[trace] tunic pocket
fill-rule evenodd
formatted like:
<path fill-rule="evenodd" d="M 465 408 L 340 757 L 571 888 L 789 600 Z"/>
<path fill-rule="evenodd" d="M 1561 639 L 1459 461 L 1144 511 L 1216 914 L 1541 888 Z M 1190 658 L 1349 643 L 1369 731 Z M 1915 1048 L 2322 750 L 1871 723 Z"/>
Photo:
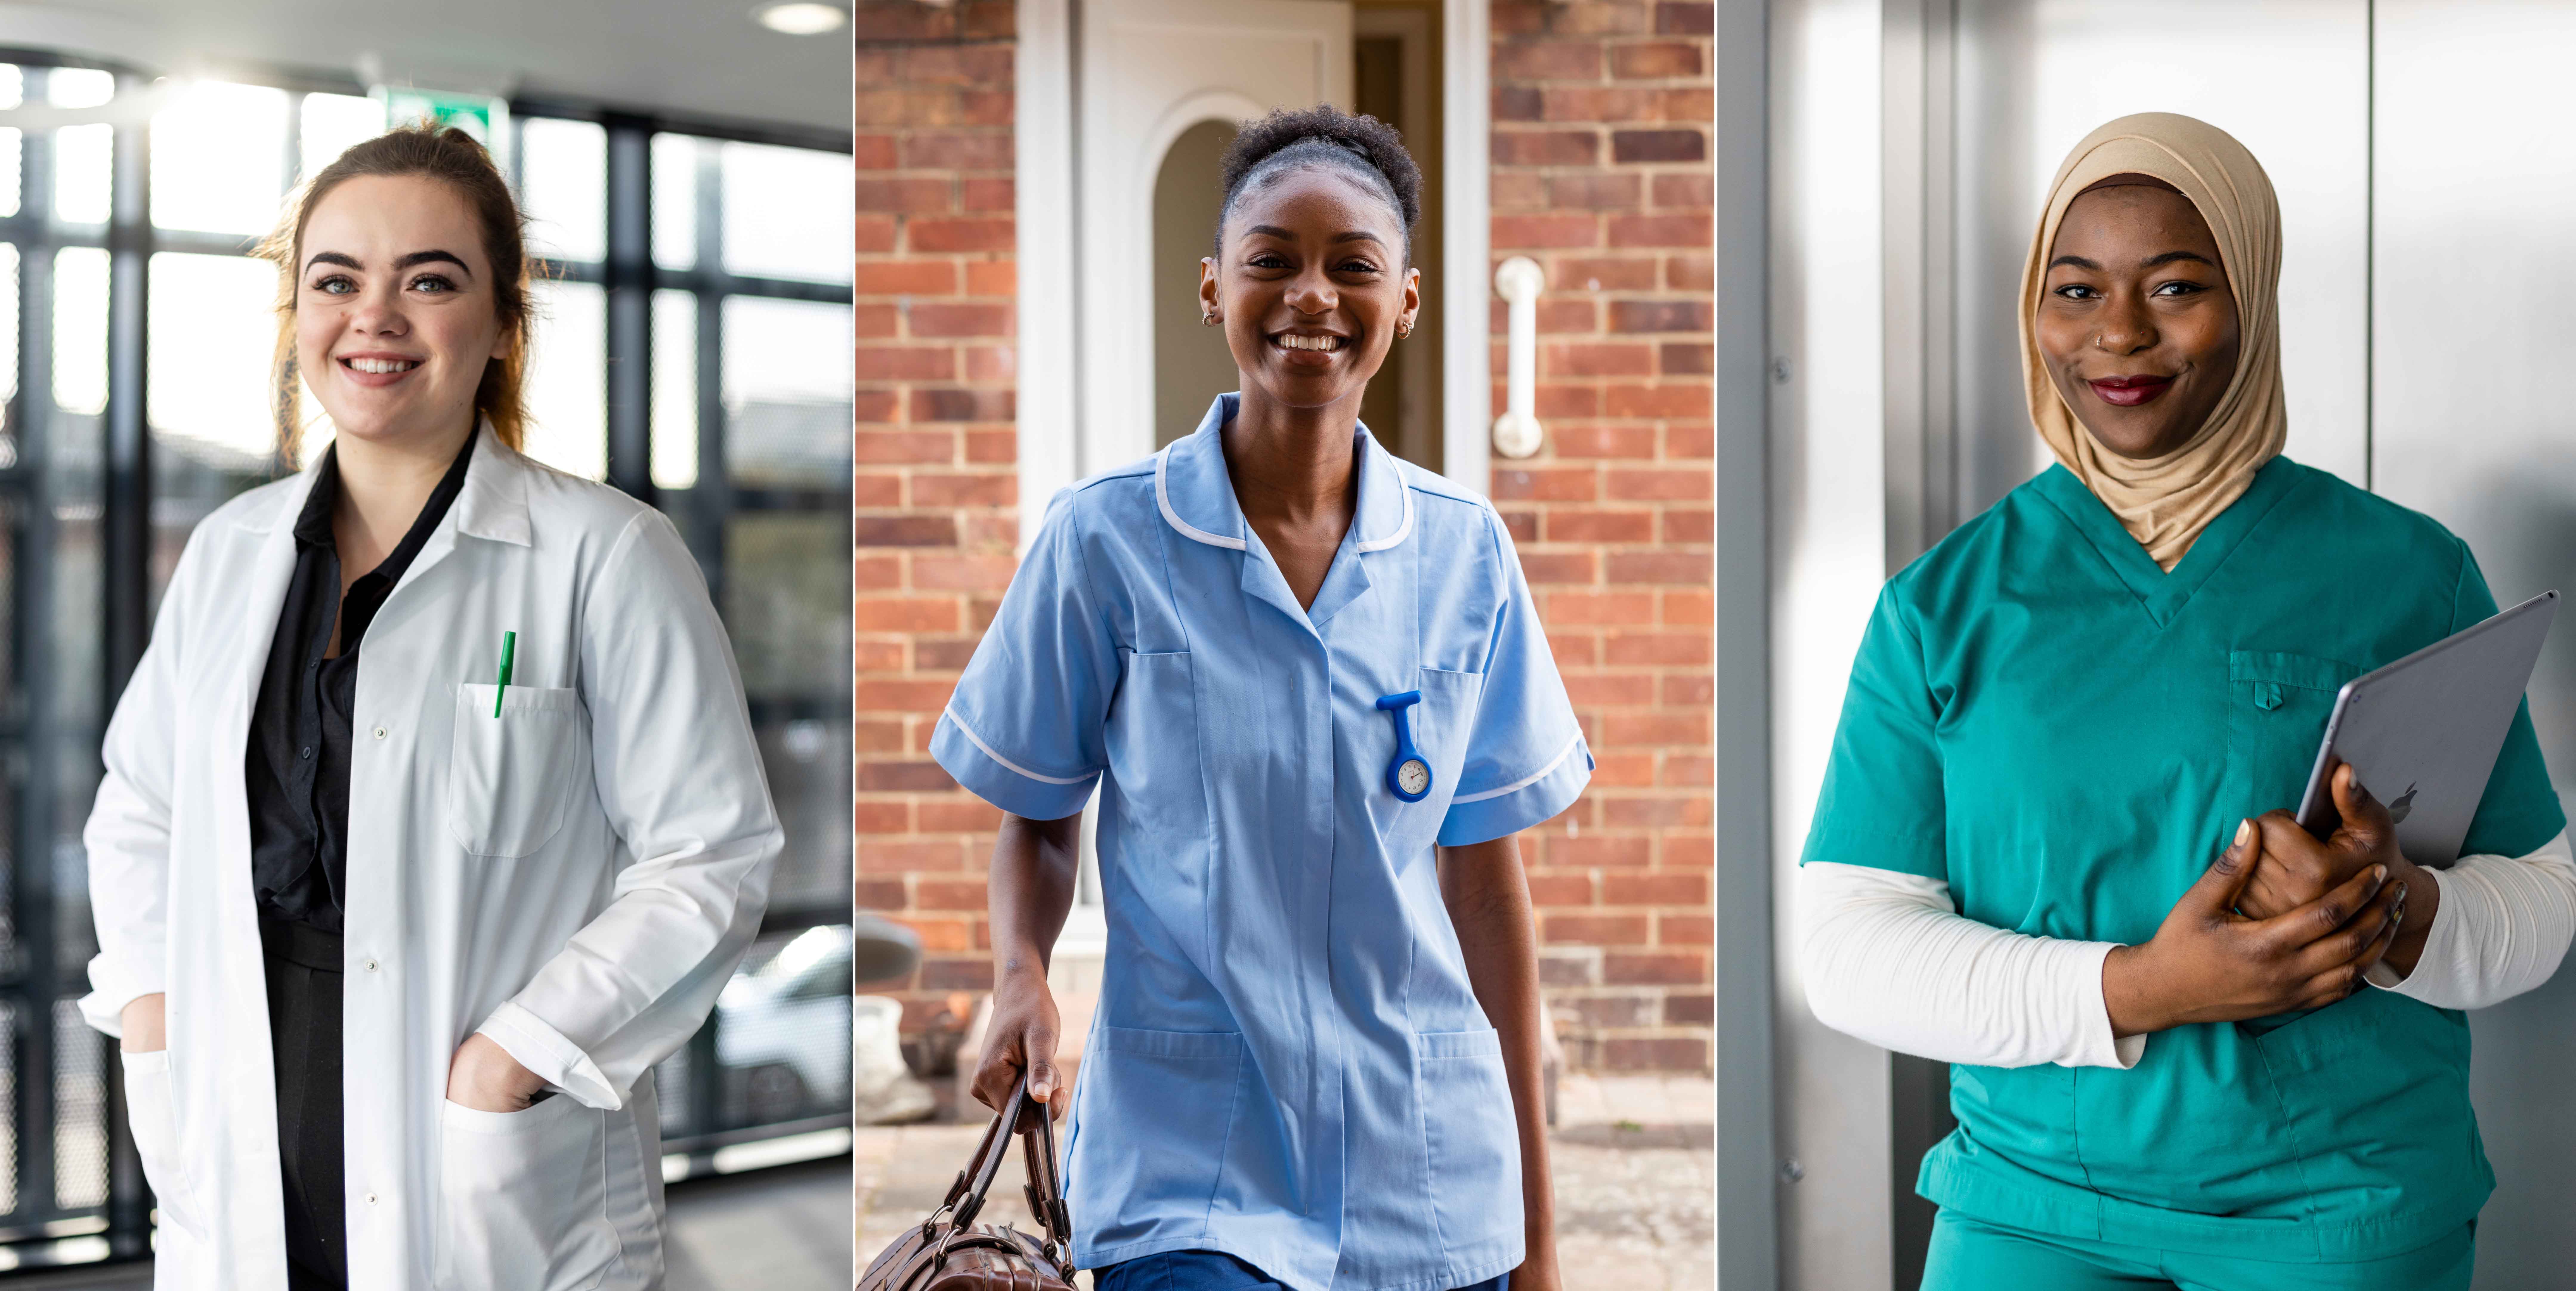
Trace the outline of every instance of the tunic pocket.
<path fill-rule="evenodd" d="M 119 1052 L 125 1079 L 129 1122 L 138 1155 L 157 1201 L 158 1222 L 166 1229 L 180 1229 L 201 1242 L 211 1236 L 196 1203 L 177 1141 L 174 1096 L 168 1049 L 145 1052 Z"/>
<path fill-rule="evenodd" d="M 1086 1250 L 1112 1249 L 1151 1236 L 1203 1230 L 1213 1206 L 1230 1132 L 1240 1111 L 1245 1051 L 1241 1034 L 1156 1031 L 1102 1025 L 1095 1029 L 1077 1079 L 1080 1126 L 1074 1140 L 1067 1182 L 1079 1190 L 1071 1200 Z"/>
<path fill-rule="evenodd" d="M 576 690 L 511 686 L 501 693 L 501 709 L 495 716 L 495 685 L 458 683 L 447 791 L 451 832 L 467 853 L 513 859 L 537 853 L 560 830 L 587 766 L 585 715 Z"/>
<path fill-rule="evenodd" d="M 527 1288 L 531 1291 L 576 1291 L 599 1284 L 619 1260 L 619 1236 L 607 1213 L 605 1113 L 560 1094 L 516 1113 L 489 1113 L 442 1100 L 436 1285 L 443 1289 Z"/>
<path fill-rule="evenodd" d="M 1414 706 L 1413 737 L 1417 748 L 1435 773 L 1435 790 L 1422 804 L 1443 813 L 1455 794 L 1459 777 L 1463 774 L 1484 676 L 1480 674 L 1427 667 L 1418 668 L 1418 686 L 1423 700 Z"/>
<path fill-rule="evenodd" d="M 1415 1038 L 1420 1074 L 1420 1103 L 1425 1124 L 1432 1209 L 1445 1254 L 1456 1264 L 1477 1266 L 1522 1243 L 1523 1219 L 1518 1129 L 1497 1030 L 1486 1029 L 1418 1034 Z"/>
<path fill-rule="evenodd" d="M 1150 841 L 1151 847 L 1130 850 L 1167 859 L 1195 882 L 1204 869 L 1210 828 L 1199 727 L 1199 709 L 1192 654 L 1186 651 L 1123 653 L 1122 679 L 1102 732 L 1110 770 L 1103 797 L 1115 793 L 1126 837 Z"/>

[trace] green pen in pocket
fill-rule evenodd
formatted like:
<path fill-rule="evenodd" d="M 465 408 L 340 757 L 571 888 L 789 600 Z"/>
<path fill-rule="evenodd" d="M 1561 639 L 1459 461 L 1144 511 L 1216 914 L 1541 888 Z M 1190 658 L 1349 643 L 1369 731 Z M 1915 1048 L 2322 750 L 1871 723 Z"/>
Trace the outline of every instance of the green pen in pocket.
<path fill-rule="evenodd" d="M 515 646 L 515 631 L 505 631 L 502 652 L 498 672 L 494 712 L 494 716 L 497 720 L 501 715 L 504 697 L 511 678 Z"/>

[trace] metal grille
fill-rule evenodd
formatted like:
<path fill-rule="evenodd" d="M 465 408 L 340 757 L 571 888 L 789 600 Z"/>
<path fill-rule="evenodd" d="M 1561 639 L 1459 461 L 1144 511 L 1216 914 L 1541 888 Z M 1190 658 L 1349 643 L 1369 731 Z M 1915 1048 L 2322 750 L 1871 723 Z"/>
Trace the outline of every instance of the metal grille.
<path fill-rule="evenodd" d="M 59 1000 L 52 1013 L 55 1036 L 54 1205 L 65 1211 L 85 1211 L 105 1206 L 109 1176 L 109 1101 L 105 1066 L 110 1040 L 87 1026 L 72 1000 Z"/>

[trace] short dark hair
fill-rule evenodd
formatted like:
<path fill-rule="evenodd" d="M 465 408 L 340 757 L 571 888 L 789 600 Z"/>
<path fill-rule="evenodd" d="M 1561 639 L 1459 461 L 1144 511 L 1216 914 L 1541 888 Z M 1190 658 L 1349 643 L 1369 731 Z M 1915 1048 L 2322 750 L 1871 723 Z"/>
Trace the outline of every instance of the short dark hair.
<path fill-rule="evenodd" d="M 1241 195 L 1292 171 L 1331 167 L 1353 174 L 1388 204 L 1404 234 L 1404 254 L 1409 262 L 1411 234 L 1420 216 L 1421 173 L 1395 128 L 1372 116 L 1347 114 L 1328 104 L 1302 109 L 1276 109 L 1261 120 L 1245 123 L 1221 161 L 1224 190 L 1216 236 L 1221 247 L 1224 229 Z"/>

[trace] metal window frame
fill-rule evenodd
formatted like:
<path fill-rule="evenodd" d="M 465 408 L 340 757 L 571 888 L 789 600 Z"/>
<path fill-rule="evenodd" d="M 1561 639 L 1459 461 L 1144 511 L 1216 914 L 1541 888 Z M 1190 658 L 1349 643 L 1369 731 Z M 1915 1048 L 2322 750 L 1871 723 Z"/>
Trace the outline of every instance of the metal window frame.
<path fill-rule="evenodd" d="M 0 219 L 0 240 L 18 249 L 18 376 L 4 413 L 17 453 L 0 472 L 0 499 L 9 502 L 12 681 L 20 695 L 54 693 L 55 518 L 47 480 L 55 426 L 52 329 L 55 254 L 65 249 L 98 249 L 109 254 L 108 363 L 100 480 L 102 723 L 148 638 L 149 497 L 131 487 L 150 473 L 142 407 L 149 242 L 149 142 L 146 128 L 119 126 L 112 147 L 112 209 L 104 226 L 63 225 L 53 218 L 53 132 L 22 133 L 18 214 Z M 127 1128 L 121 1070 L 105 1052 L 99 1056 L 106 1097 L 107 1196 L 101 1212 L 59 1206 L 54 1197 L 57 1052 L 54 1019 L 65 985 L 55 931 L 58 898 L 51 859 L 63 823 L 55 818 L 61 768 L 47 752 L 63 735 L 54 705 L 36 701 L 0 720 L 17 799 L 8 846 L 18 859 L 9 876 L 10 917 L 19 942 L 0 973 L 0 996 L 15 1019 L 10 1034 L 13 1209 L 0 1220 L 0 1243 L 15 1248 L 23 1267 L 41 1269 L 106 1237 L 106 1259 L 131 1258 L 149 1253 L 149 1200 Z M 0 58 L 27 71 L 27 98 L 42 98 L 46 77 L 63 68 L 104 71 L 116 77 L 120 95 L 140 84 L 135 70 L 91 59 L 0 48 Z"/>
<path fill-rule="evenodd" d="M 649 505 L 678 504 L 672 515 L 722 606 L 726 523 L 738 513 L 849 511 L 849 489 L 737 489 L 727 475 L 722 373 L 724 301 L 739 296 L 850 305 L 849 284 L 729 274 L 722 264 L 721 194 L 714 146 L 700 147 L 696 255 L 689 269 L 664 268 L 653 259 L 651 141 L 659 133 L 851 154 L 849 134 L 670 114 L 557 99 L 509 98 L 513 123 L 537 117 L 592 121 L 606 132 L 606 248 L 601 262 L 539 260 L 537 273 L 604 289 L 608 482 Z M 19 247 L 18 382 L 4 411 L 21 451 L 0 473 L 0 503 L 18 502 L 11 585 L 15 669 L 30 693 L 52 672 L 47 626 L 53 590 L 50 508 L 41 507 L 52 409 L 53 253 L 68 247 L 102 248 L 109 253 L 108 386 L 101 450 L 102 727 L 150 638 L 154 484 L 149 416 L 149 272 L 157 252 L 247 256 L 258 239 L 153 226 L 149 123 L 116 127 L 111 221 L 103 226 L 62 226 L 52 219 L 52 132 L 23 134 L 19 214 L 0 218 L 0 240 Z M 27 1272 L 68 1264 L 147 1258 L 151 1252 L 151 1197 L 127 1129 L 121 1071 L 107 1060 L 108 1196 L 101 1215 L 54 1206 L 54 1011 L 63 988 L 53 936 L 52 842 L 59 833 L 52 759 L 36 754 L 59 737 L 49 707 L 33 705 L 24 716 L 0 713 L 0 744 L 24 764 L 13 849 L 23 859 L 9 874 L 13 921 L 42 952 L 0 964 L 0 995 L 22 1018 L 12 1030 L 16 1178 L 43 1182 L 44 1206 L 21 1205 L 0 1223 L 0 1239 Z M 685 290 L 697 300 L 698 484 L 668 500 L 652 481 L 652 300 L 659 290 Z M 286 175 L 300 173 L 301 102 L 307 93 L 366 94 L 355 79 L 282 68 L 227 68 L 222 79 L 287 91 Z M 715 1149 L 750 1138 L 850 1124 L 848 1113 L 781 1126 L 709 1131 L 664 1142 L 664 1152 L 689 1155 L 692 1175 L 710 1169 Z M 101 69 L 117 76 L 120 96 L 149 83 L 149 72 L 49 51 L 0 47 L 0 60 L 29 70 L 31 98 L 52 68 Z M 847 697 L 816 696 L 753 702 L 754 723 L 847 715 Z M 770 911 L 763 934 L 848 920 L 847 905 Z M 721 1081 L 690 1080 L 693 1125 L 720 1125 Z M 714 1027 L 705 1027 L 689 1044 L 693 1070 L 715 1069 Z M 520 149 L 511 149 L 511 180 L 520 181 Z M 73 1250 L 61 1238 L 105 1236 Z"/>

